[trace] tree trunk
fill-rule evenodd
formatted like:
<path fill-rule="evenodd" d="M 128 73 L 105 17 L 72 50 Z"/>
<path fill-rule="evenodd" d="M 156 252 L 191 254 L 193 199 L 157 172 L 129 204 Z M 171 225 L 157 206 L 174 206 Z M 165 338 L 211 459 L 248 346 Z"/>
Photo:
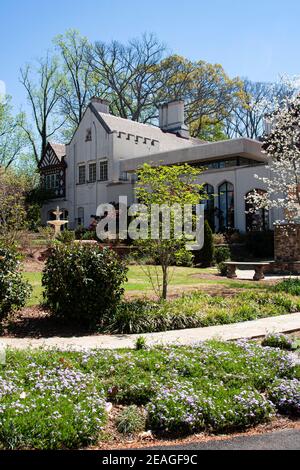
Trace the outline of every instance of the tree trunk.
<path fill-rule="evenodd" d="M 163 284 L 162 295 L 162 299 L 166 300 L 167 299 L 168 283 L 168 268 L 166 266 L 162 266 L 163 276 Z"/>

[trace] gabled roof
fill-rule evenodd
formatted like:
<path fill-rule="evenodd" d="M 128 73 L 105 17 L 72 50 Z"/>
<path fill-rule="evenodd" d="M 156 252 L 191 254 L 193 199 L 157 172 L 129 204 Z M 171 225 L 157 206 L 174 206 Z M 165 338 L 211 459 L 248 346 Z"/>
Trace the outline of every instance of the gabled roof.
<path fill-rule="evenodd" d="M 198 139 L 185 139 L 180 137 L 175 134 L 162 131 L 160 128 L 149 124 L 145 124 L 111 115 L 106 113 L 98 113 L 101 119 L 110 130 L 112 132 L 119 132 L 144 138 L 154 140 L 159 142 L 160 151 L 174 150 L 180 148 L 184 148 L 206 143 Z"/>
<path fill-rule="evenodd" d="M 49 142 L 48 144 L 53 150 L 57 157 L 61 162 L 62 158 L 66 156 L 66 147 L 64 144 Z"/>
<path fill-rule="evenodd" d="M 48 142 L 46 149 L 46 151 L 43 157 L 38 166 L 40 169 L 63 164 L 65 167 L 66 165 L 64 158 L 66 155 L 66 147 L 64 144 L 54 143 Z"/>

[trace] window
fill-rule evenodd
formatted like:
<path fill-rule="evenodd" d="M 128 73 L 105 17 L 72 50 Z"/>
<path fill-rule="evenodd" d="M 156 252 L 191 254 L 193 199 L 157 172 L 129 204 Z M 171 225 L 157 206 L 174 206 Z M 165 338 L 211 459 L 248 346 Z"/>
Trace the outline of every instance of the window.
<path fill-rule="evenodd" d="M 218 192 L 219 206 L 218 210 L 219 226 L 219 230 L 222 232 L 226 231 L 227 229 L 234 228 L 234 188 L 232 184 L 228 182 L 224 182 L 223 184 L 219 186 Z"/>
<path fill-rule="evenodd" d="M 203 188 L 205 194 L 208 196 L 206 200 L 203 201 L 205 206 L 204 209 L 205 220 L 207 220 L 213 232 L 215 231 L 215 207 L 214 192 L 214 188 L 213 186 L 209 184 L 205 184 Z"/>
<path fill-rule="evenodd" d="M 100 181 L 107 181 L 108 179 L 108 161 L 106 160 L 102 160 L 104 161 L 100 161 Z"/>
<path fill-rule="evenodd" d="M 86 131 L 86 137 L 85 141 L 88 142 L 88 141 L 92 141 L 92 129 L 90 128 L 89 127 Z"/>
<path fill-rule="evenodd" d="M 83 207 L 79 207 L 78 210 L 77 225 L 80 226 L 84 226 L 84 209 Z"/>
<path fill-rule="evenodd" d="M 89 164 L 89 183 L 93 183 L 97 181 L 96 180 L 97 167 L 96 163 L 93 163 Z"/>
<path fill-rule="evenodd" d="M 81 165 L 79 166 L 78 175 L 78 183 L 81 184 L 85 184 L 86 182 L 86 170 L 85 165 Z"/>
<path fill-rule="evenodd" d="M 269 228 L 269 212 L 266 208 L 256 209 L 251 201 L 247 200 L 247 197 L 251 196 L 251 194 L 254 194 L 254 189 L 246 194 L 245 208 L 246 216 L 246 229 L 249 233 L 249 231 L 267 231 Z M 266 191 L 256 189 L 255 192 L 261 194 L 261 195 L 266 194 Z"/>

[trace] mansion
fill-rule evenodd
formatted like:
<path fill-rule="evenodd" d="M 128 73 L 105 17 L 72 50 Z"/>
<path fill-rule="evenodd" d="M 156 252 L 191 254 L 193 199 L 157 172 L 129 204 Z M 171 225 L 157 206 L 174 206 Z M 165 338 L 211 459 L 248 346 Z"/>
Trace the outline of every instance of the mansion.
<path fill-rule="evenodd" d="M 93 97 L 70 143 L 66 145 L 49 143 L 40 165 L 40 170 L 43 186 L 53 193 L 53 198 L 42 207 L 42 220 L 44 224 L 53 218 L 52 212 L 59 206 L 63 212 L 63 218 L 68 217 L 70 229 L 82 226 L 88 227 L 100 204 L 105 203 L 118 203 L 119 196 L 127 196 L 129 205 L 135 201 L 136 170 L 145 163 L 153 165 L 169 165 L 186 163 L 203 169 L 197 182 L 205 184 L 206 193 L 210 196 L 206 203 L 206 216 L 214 232 L 221 232 L 230 229 L 237 229 L 242 232 L 253 230 L 266 230 L 272 227 L 274 221 L 280 218 L 278 211 L 273 209 L 269 211 L 261 210 L 255 213 L 249 213 L 245 197 L 254 190 L 265 191 L 264 183 L 254 175 L 265 178 L 270 176 L 266 167 L 267 157 L 262 151 L 260 141 L 243 138 L 213 142 L 207 142 L 191 138 L 184 121 L 184 102 L 175 100 L 160 107 L 159 127 L 140 123 L 114 116 L 109 113 L 109 105 L 106 101 Z"/>

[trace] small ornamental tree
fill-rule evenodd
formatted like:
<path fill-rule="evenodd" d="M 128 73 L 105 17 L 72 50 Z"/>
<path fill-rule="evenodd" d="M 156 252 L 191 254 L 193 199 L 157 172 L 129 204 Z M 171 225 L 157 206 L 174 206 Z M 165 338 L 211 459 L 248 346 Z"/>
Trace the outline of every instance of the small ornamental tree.
<path fill-rule="evenodd" d="M 157 167 L 146 164 L 138 171 L 138 182 L 136 188 L 136 195 L 140 203 L 147 206 L 147 217 L 150 218 L 151 205 L 164 206 L 170 210 L 170 225 L 171 229 L 168 237 L 164 237 L 163 232 L 163 211 L 158 221 L 159 230 L 156 237 L 149 235 L 147 239 L 141 239 L 136 242 L 141 255 L 154 260 L 156 267 L 144 266 L 144 270 L 150 281 L 154 290 L 160 298 L 165 299 L 167 298 L 168 285 L 170 281 L 170 270 L 171 266 L 178 265 L 184 259 L 186 260 L 188 255 L 192 258 L 193 254 L 186 249 L 186 240 L 183 235 L 181 238 L 175 236 L 174 229 L 176 214 L 171 210 L 176 204 L 182 211 L 185 205 L 194 206 L 199 203 L 201 198 L 200 193 L 203 189 L 203 185 L 197 184 L 196 180 L 201 171 L 186 164 L 170 166 L 159 166 Z"/>
<path fill-rule="evenodd" d="M 300 96 L 288 99 L 282 108 L 273 113 L 270 117 L 273 123 L 270 134 L 266 136 L 263 145 L 263 149 L 269 157 L 269 161 L 267 167 L 270 171 L 270 177 L 256 177 L 267 185 L 267 193 L 255 191 L 247 198 L 248 202 L 254 206 L 254 210 L 261 209 L 280 208 L 284 210 L 285 214 L 285 218 L 287 222 L 294 222 L 299 221 L 300 217 L 300 110 Z"/>
<path fill-rule="evenodd" d="M 113 314 L 124 293 L 123 285 L 126 281 L 127 268 L 117 255 L 108 248 L 102 249 L 98 246 L 74 244 L 70 246 L 59 244 L 53 248 L 51 256 L 47 260 L 43 275 L 42 283 L 44 287 L 44 298 L 46 306 L 50 309 L 53 315 L 66 321 L 73 321 L 90 327 L 102 324 L 108 315 Z"/>

